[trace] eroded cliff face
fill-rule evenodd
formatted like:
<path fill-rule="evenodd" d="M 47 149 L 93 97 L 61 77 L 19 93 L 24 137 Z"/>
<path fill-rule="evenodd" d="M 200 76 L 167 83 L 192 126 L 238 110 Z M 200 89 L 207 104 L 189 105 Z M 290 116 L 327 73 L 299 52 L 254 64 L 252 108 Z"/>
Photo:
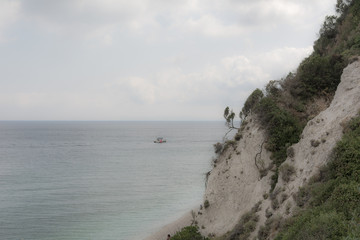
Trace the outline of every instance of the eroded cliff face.
<path fill-rule="evenodd" d="M 291 215 L 295 206 L 293 195 L 313 176 L 318 173 L 319 168 L 327 163 L 335 145 L 342 137 L 344 124 L 359 113 L 360 107 L 360 61 L 356 61 L 345 68 L 339 85 L 330 106 L 308 122 L 302 133 L 300 141 L 289 148 L 291 153 L 283 164 L 293 167 L 294 171 L 288 178 L 279 173 L 279 181 L 271 197 L 267 197 L 270 191 L 271 177 L 275 168 L 271 166 L 270 153 L 265 148 L 266 133 L 255 116 L 249 116 L 242 134 L 243 138 L 232 147 L 223 152 L 217 161 L 216 166 L 211 172 L 208 181 L 204 199 L 209 201 L 209 208 L 200 210 L 196 217 L 198 224 L 203 235 L 222 235 L 233 229 L 243 214 L 249 211 L 257 202 L 262 201 L 258 212 L 259 218 L 256 229 L 251 236 L 256 236 L 260 226 L 264 224 L 269 214 L 286 217 Z M 270 169 L 265 176 L 261 176 L 261 169 Z M 271 204 L 275 201 L 279 203 L 275 206 Z"/>
<path fill-rule="evenodd" d="M 270 191 L 270 179 L 271 173 L 261 179 L 260 172 L 255 163 L 255 156 L 258 163 L 261 157 L 264 165 L 268 166 L 270 162 L 270 153 L 264 148 L 263 143 L 265 140 L 265 130 L 261 128 L 259 123 L 254 118 L 250 117 L 243 133 L 243 137 L 238 143 L 221 154 L 216 163 L 216 167 L 212 170 L 210 174 L 204 199 L 209 201 L 209 207 L 202 212 L 203 214 L 198 216 L 199 226 L 204 226 L 202 233 L 207 236 L 209 234 L 221 235 L 232 229 L 237 223 L 239 219 L 245 212 L 250 210 L 257 202 L 263 199 L 263 194 Z"/>

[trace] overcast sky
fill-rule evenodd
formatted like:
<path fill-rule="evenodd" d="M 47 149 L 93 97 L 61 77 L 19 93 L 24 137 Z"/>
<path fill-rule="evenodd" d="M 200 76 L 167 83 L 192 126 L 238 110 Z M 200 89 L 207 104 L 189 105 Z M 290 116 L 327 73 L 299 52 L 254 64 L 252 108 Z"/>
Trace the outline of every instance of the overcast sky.
<path fill-rule="evenodd" d="M 247 97 L 255 88 L 262 88 L 269 80 L 279 79 L 295 69 L 302 59 L 312 53 L 312 46 L 325 16 L 334 14 L 336 0 L 130 0 L 0 0 L 0 120 L 222 120 L 223 109 L 229 105 L 238 113 Z"/>

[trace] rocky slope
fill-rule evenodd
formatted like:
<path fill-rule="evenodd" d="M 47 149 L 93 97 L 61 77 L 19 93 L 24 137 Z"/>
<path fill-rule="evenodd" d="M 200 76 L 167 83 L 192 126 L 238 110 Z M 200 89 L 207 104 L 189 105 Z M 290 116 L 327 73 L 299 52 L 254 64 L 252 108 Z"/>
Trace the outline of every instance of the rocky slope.
<path fill-rule="evenodd" d="M 271 177 L 274 173 L 270 158 L 271 153 L 265 149 L 266 133 L 255 116 L 248 116 L 242 139 L 222 153 L 217 160 L 216 164 L 209 176 L 204 199 L 209 201 L 209 207 L 205 209 L 196 209 L 196 220 L 204 236 L 221 236 L 234 228 L 243 214 L 249 211 L 257 203 L 261 201 L 258 213 L 259 217 L 253 236 L 257 236 L 257 231 L 265 222 L 269 215 L 291 216 L 295 205 L 293 195 L 313 176 L 318 173 L 318 169 L 327 162 L 337 141 L 342 137 L 344 124 L 360 112 L 360 61 L 356 61 L 344 69 L 342 77 L 330 106 L 308 122 L 302 133 L 300 141 L 288 148 L 288 157 L 282 165 L 295 170 L 292 172 L 280 171 L 279 180 L 273 193 L 269 196 Z M 261 176 L 261 169 L 270 169 L 265 176 Z"/>

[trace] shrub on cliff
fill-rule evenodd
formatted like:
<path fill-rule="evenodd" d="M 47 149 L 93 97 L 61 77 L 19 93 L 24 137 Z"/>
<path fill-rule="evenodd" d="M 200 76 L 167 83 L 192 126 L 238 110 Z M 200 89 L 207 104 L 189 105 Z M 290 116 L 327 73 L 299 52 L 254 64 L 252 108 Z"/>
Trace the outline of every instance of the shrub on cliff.
<path fill-rule="evenodd" d="M 337 0 L 336 8 L 337 16 L 327 16 L 319 32 L 319 38 L 314 44 L 314 50 L 316 54 L 323 56 L 336 54 L 341 55 L 346 58 L 360 54 L 360 33 L 358 27 L 360 23 L 360 18 L 358 17 L 360 14 L 360 2 L 356 0 Z"/>
<path fill-rule="evenodd" d="M 282 178 L 285 182 L 289 182 L 290 179 L 293 174 L 297 172 L 296 171 L 293 165 L 289 165 L 288 163 L 283 163 L 285 164 L 281 165 L 279 169 L 281 173 Z"/>
<path fill-rule="evenodd" d="M 302 127 L 298 121 L 294 116 L 284 109 L 280 108 L 276 103 L 273 98 L 269 97 L 265 97 L 260 100 L 256 110 L 264 126 L 266 126 L 268 134 L 267 149 L 272 152 L 272 157 L 274 162 L 278 167 L 286 159 L 287 155 L 287 148 L 294 143 L 298 142 L 300 138 L 300 134 L 302 130 Z"/>
<path fill-rule="evenodd" d="M 204 208 L 207 209 L 210 205 L 209 201 L 207 200 L 205 200 L 204 203 Z"/>
<path fill-rule="evenodd" d="M 247 99 L 244 104 L 244 105 L 240 114 L 240 116 L 242 116 L 246 117 L 260 100 L 264 95 L 262 91 L 261 90 L 257 88 L 252 93 Z"/>
<path fill-rule="evenodd" d="M 338 213 L 335 211 L 325 212 L 327 211 L 314 210 L 316 211 L 310 211 L 305 214 L 300 215 L 295 222 L 294 221 L 286 232 L 281 234 L 274 239 L 279 240 L 300 240 L 304 239 L 311 240 L 327 239 L 332 240 L 336 240 L 341 239 L 341 237 L 347 234 L 348 229 L 346 225 L 345 219 L 343 215 Z"/>
<path fill-rule="evenodd" d="M 336 56 L 334 55 L 330 57 L 326 56 L 321 56 L 317 54 L 313 54 L 307 58 L 303 61 L 298 69 L 297 75 L 298 85 L 292 92 L 296 97 L 298 96 L 302 99 L 308 100 L 315 96 L 325 95 L 334 93 L 339 83 L 343 68 L 345 67 L 344 61 L 342 57 L 338 55 Z"/>
<path fill-rule="evenodd" d="M 171 236 L 171 240 L 209 240 L 209 238 L 206 238 L 201 235 L 197 226 L 189 226 L 185 227 L 180 231 L 176 233 L 172 238 Z"/>
<path fill-rule="evenodd" d="M 220 154 L 223 150 L 223 145 L 225 145 L 219 142 L 217 142 L 217 143 L 213 145 L 214 149 L 214 151 L 216 154 Z"/>
<path fill-rule="evenodd" d="M 342 139 L 336 145 L 333 156 L 328 166 L 321 169 L 319 175 L 302 188 L 294 197 L 297 205 L 303 209 L 298 215 L 288 220 L 288 222 L 277 237 L 276 240 L 297 239 L 360 239 L 360 185 L 359 181 L 360 167 L 360 117 L 356 117 L 345 127 L 346 131 Z"/>
<path fill-rule="evenodd" d="M 354 119 L 349 122 L 348 126 L 345 127 L 346 132 L 342 139 L 337 145 L 335 149 L 334 159 L 329 166 L 337 178 L 342 178 L 353 181 L 360 182 L 360 117 Z"/>

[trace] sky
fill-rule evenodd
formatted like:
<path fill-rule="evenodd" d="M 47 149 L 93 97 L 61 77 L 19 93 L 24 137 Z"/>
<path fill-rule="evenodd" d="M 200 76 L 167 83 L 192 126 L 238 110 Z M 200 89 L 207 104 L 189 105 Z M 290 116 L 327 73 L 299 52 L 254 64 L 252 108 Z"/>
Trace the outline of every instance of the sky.
<path fill-rule="evenodd" d="M 222 120 L 223 110 L 227 105 L 238 113 L 247 97 L 256 88 L 263 89 L 269 80 L 280 79 L 295 69 L 301 61 L 313 51 L 312 47 L 325 16 L 334 14 L 336 0 L 130 0 L 0 0 L 0 120 L 71 120 L 172 121 L 183 120 L 187 121 Z"/>

